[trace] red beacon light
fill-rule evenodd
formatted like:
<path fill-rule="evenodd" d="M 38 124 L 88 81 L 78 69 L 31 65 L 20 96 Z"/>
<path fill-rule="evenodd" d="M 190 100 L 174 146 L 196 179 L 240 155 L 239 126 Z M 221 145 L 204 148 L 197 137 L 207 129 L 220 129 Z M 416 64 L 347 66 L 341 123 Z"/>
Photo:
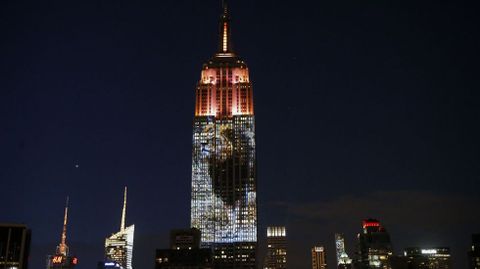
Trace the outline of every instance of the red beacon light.
<path fill-rule="evenodd" d="M 379 221 L 373 220 L 364 220 L 363 223 L 363 228 L 372 227 L 380 227 L 380 225 Z"/>

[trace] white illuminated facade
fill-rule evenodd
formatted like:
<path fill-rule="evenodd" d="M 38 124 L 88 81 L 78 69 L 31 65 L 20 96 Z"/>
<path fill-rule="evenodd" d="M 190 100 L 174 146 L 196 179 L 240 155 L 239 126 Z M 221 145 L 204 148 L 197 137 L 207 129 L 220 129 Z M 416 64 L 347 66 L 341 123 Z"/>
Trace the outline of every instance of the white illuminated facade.
<path fill-rule="evenodd" d="M 349 258 L 347 252 L 346 254 L 345 246 L 345 242 L 344 238 L 342 234 L 335 234 L 336 253 L 337 261 L 337 265 L 340 269 L 341 265 L 344 267 L 348 267 L 343 265 L 348 265 L 352 264 L 352 259 Z"/>
<path fill-rule="evenodd" d="M 134 232 L 135 228 L 134 225 L 129 226 L 125 227 L 126 214 L 127 192 L 127 188 L 125 187 L 124 197 L 124 201 L 122 213 L 121 223 L 119 232 L 113 234 L 105 240 L 105 257 L 107 261 L 115 262 L 119 264 L 122 269 L 132 269 L 133 248 L 134 238 Z"/>

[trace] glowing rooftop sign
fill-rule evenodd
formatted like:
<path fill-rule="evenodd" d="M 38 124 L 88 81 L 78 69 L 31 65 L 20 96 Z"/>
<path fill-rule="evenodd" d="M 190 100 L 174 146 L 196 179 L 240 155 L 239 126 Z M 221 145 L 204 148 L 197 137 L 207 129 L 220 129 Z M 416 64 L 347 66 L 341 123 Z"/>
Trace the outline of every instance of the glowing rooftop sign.
<path fill-rule="evenodd" d="M 435 249 L 421 249 L 421 253 L 424 254 L 437 254 L 437 250 Z"/>

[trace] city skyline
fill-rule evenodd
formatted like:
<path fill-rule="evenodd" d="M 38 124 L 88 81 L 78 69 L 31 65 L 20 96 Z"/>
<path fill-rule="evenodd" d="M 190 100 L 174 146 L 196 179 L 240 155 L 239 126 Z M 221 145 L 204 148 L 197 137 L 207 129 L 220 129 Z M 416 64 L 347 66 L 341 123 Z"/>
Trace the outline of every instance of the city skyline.
<path fill-rule="evenodd" d="M 343 233 L 349 257 L 362 219 L 377 218 L 389 229 L 395 255 L 410 246 L 428 247 L 450 246 L 454 267 L 466 267 L 471 233 L 478 233 L 480 218 L 474 206 L 479 203 L 479 128 L 478 83 L 474 75 L 477 43 L 475 9 L 465 3 L 362 3 L 350 1 L 341 4 L 310 1 L 300 4 L 247 1 L 231 2 L 234 46 L 248 62 L 254 84 L 257 157 L 259 232 L 271 224 L 285 225 L 289 232 L 288 265 L 298 268 L 308 268 L 311 247 L 319 243 L 325 245 L 329 267 L 335 264 L 333 233 Z M 65 195 L 71 197 L 68 246 L 79 259 L 78 269 L 94 266 L 102 258 L 104 236 L 118 229 L 118 206 L 123 185 L 130 189 L 129 219 L 136 224 L 134 266 L 138 269 L 153 265 L 153 249 L 167 246 L 169 229 L 190 226 L 191 134 L 195 84 L 202 64 L 216 49 L 219 2 L 172 1 L 143 4 L 117 1 L 70 3 L 55 1 L 48 3 L 8 1 L 0 4 L 1 28 L 5 42 L 0 43 L 0 119 L 3 124 L 0 130 L 0 176 L 2 188 L 9 191 L 0 198 L 2 222 L 25 223 L 32 231 L 31 269 L 44 268 L 45 256 L 55 250 L 63 217 L 56 205 L 63 204 Z M 263 233 L 259 233 L 259 242 L 266 242 Z"/>

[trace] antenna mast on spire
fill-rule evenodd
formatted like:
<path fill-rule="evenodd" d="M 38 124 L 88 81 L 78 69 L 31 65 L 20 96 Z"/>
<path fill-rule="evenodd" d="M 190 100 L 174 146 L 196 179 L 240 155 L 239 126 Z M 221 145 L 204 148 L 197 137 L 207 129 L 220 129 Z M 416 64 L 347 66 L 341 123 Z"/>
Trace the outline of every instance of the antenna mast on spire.
<path fill-rule="evenodd" d="M 66 244 L 66 239 L 68 216 L 68 210 L 69 198 L 67 195 L 65 209 L 64 214 L 63 231 L 62 229 L 61 241 L 57 249 L 57 254 L 61 254 L 65 256 L 67 256 L 68 252 L 68 247 Z"/>
<path fill-rule="evenodd" d="M 222 6 L 224 13 L 224 15 L 227 15 L 228 13 L 228 5 L 227 0 L 222 0 Z"/>
<path fill-rule="evenodd" d="M 218 49 L 218 53 L 226 55 L 224 54 L 230 55 L 228 54 L 233 54 L 233 51 L 231 43 L 230 20 L 230 17 L 228 9 L 228 4 L 227 0 L 222 0 L 222 7 L 223 11 L 220 20 L 220 27 L 219 32 L 220 36 Z"/>
<path fill-rule="evenodd" d="M 126 212 L 127 200 L 127 188 L 125 185 L 124 194 L 124 200 L 123 204 L 122 215 L 120 229 L 122 231 L 126 230 L 125 229 Z"/>

